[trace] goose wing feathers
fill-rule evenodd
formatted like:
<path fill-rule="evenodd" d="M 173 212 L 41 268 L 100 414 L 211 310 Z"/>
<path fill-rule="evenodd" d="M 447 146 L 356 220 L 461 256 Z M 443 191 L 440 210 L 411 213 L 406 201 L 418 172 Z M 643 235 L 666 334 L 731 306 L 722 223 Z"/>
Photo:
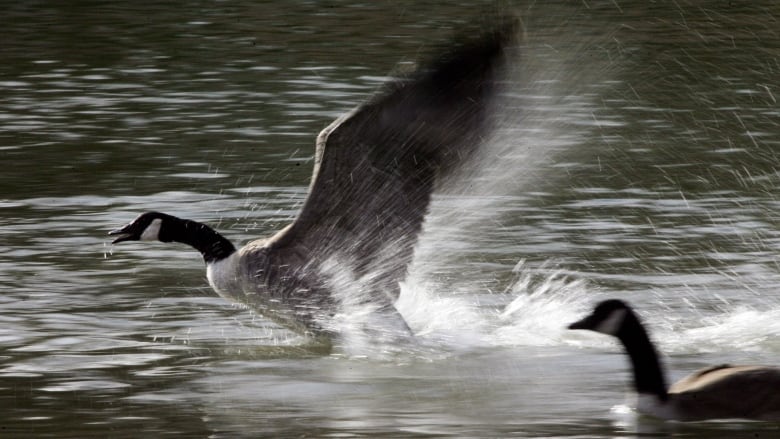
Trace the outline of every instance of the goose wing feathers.
<path fill-rule="evenodd" d="M 688 420 L 711 418 L 734 418 L 780 420 L 780 368 L 757 366 L 732 366 L 724 365 L 698 371 L 674 384 L 670 389 L 670 395 L 678 406 L 680 413 L 684 413 Z"/>
<path fill-rule="evenodd" d="M 507 25 L 445 55 L 430 66 L 406 79 L 391 82 L 371 100 L 338 119 L 320 133 L 317 140 L 314 171 L 307 199 L 294 223 L 275 237 L 269 245 L 271 251 L 303 253 L 309 255 L 310 264 L 336 256 L 340 265 L 348 264 L 357 277 L 371 273 L 371 290 L 380 291 L 394 299 L 398 296 L 397 283 L 403 279 L 437 179 L 452 169 L 479 144 L 489 125 L 490 98 L 494 96 L 506 46 L 515 34 L 514 26 Z"/>

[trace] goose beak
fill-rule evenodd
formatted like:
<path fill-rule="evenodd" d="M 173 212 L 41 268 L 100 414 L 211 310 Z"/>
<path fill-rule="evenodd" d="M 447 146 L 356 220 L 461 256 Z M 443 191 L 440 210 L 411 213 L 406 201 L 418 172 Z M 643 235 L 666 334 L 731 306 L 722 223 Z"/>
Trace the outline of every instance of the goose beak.
<path fill-rule="evenodd" d="M 568 329 L 574 330 L 581 329 L 582 329 L 586 330 L 594 328 L 589 315 L 589 317 L 584 318 L 578 321 L 574 322 L 569 325 L 568 324 Z"/>
<path fill-rule="evenodd" d="M 131 227 L 132 223 L 125 226 L 108 232 L 108 236 L 115 236 L 115 238 L 112 242 L 112 244 L 116 244 L 120 242 L 132 240 L 136 240 L 135 235 L 128 230 Z"/>

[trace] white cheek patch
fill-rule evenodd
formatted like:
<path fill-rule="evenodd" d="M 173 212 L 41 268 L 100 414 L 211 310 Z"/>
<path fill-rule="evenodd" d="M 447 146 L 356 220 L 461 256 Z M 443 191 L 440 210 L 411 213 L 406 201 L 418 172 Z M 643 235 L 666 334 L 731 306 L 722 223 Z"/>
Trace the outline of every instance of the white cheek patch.
<path fill-rule="evenodd" d="M 603 320 L 593 329 L 594 331 L 615 336 L 618 332 L 624 320 L 627 311 L 624 309 L 617 309 L 611 313 L 607 318 Z"/>
<path fill-rule="evenodd" d="M 157 241 L 159 236 L 160 227 L 161 227 L 162 220 L 158 218 L 153 220 L 146 228 L 141 235 L 140 238 L 141 241 Z"/>

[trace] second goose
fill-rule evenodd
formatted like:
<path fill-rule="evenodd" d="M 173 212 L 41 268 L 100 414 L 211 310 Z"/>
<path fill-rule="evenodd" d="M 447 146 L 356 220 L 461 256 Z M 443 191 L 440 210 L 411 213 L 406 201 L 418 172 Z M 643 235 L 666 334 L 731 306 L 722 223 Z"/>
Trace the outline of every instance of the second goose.
<path fill-rule="evenodd" d="M 742 366 L 720 365 L 697 371 L 667 388 L 665 375 L 657 352 L 640 320 L 628 304 L 619 300 L 611 299 L 599 303 L 591 314 L 583 319 L 569 325 L 569 329 L 584 329 L 615 336 L 624 346 L 633 367 L 634 387 L 638 395 L 637 412 L 668 420 L 691 421 L 714 419 L 729 419 L 780 420 L 780 368 L 763 366 Z"/>

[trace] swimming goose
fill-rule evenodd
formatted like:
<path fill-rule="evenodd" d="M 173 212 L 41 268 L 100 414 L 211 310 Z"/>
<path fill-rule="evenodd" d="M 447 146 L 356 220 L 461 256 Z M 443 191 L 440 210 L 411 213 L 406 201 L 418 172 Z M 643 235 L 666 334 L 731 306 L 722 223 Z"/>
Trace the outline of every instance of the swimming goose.
<path fill-rule="evenodd" d="M 729 419 L 780 420 L 780 368 L 761 366 L 742 366 L 720 365 L 700 370 L 682 379 L 667 389 L 664 373 L 657 353 L 643 325 L 630 306 L 620 300 L 612 299 L 599 303 L 590 316 L 569 325 L 569 329 L 585 329 L 611 335 L 619 339 L 625 348 L 633 366 L 634 386 L 638 395 L 637 410 L 641 413 L 668 420 L 689 421 L 712 419 Z"/>
<path fill-rule="evenodd" d="M 506 54 L 517 33 L 515 22 L 501 25 L 439 57 L 428 66 L 407 77 L 390 81 L 373 98 L 332 122 L 317 136 L 313 175 L 307 197 L 296 220 L 273 236 L 251 242 L 239 249 L 208 225 L 157 212 L 145 212 L 123 228 L 111 231 L 114 244 L 125 241 L 181 242 L 199 250 L 206 264 L 209 283 L 219 295 L 247 305 L 288 328 L 314 335 L 333 335 L 328 322 L 345 299 L 372 305 L 374 313 L 384 318 L 392 329 L 408 333 L 409 329 L 394 306 L 428 208 L 434 186 L 473 153 L 491 128 L 490 110 L 506 63 Z M 360 281 L 361 298 L 344 298 L 349 280 Z"/>

